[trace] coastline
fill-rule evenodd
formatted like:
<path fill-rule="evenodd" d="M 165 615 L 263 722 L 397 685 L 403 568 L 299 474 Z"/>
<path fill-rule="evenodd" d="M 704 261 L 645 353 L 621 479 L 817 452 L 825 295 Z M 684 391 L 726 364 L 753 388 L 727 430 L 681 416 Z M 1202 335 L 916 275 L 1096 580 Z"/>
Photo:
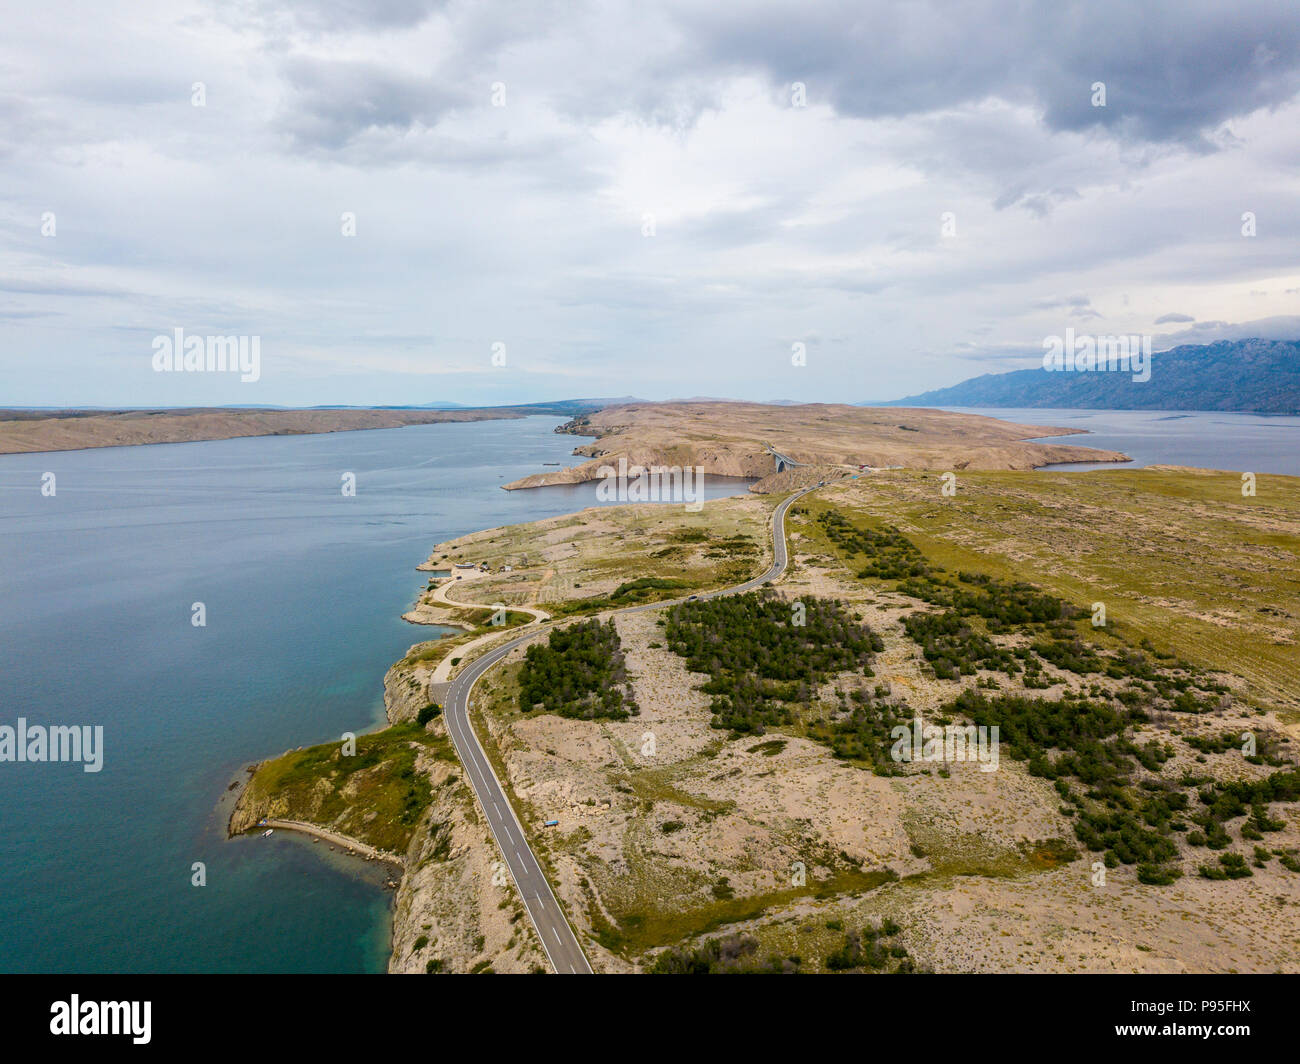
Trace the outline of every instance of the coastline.
<path fill-rule="evenodd" d="M 688 402 L 609 407 L 573 418 L 556 428 L 557 433 L 596 438 L 573 449 L 573 455 L 587 460 L 565 468 L 527 475 L 501 486 L 508 491 L 582 483 L 601 479 L 600 469 L 626 461 L 628 467 L 693 467 L 707 477 L 749 478 L 758 481 L 750 490 L 759 494 L 789 489 L 787 481 L 772 482 L 770 478 L 802 468 L 819 470 L 899 467 L 929 470 L 1030 470 L 1043 465 L 1080 462 L 1127 464 L 1131 458 L 1118 451 L 1038 441 L 1087 434 L 1087 429 L 1013 422 L 989 416 L 923 408 L 874 408 L 824 404 L 777 407 L 747 403 Z"/>
<path fill-rule="evenodd" d="M 429 777 L 440 782 L 436 799 L 421 817 L 421 828 L 404 855 L 379 849 L 348 834 L 293 817 L 263 815 L 249 822 L 250 812 L 245 801 L 253 773 L 245 779 L 228 826 L 230 836 L 255 830 L 263 817 L 266 826 L 299 832 L 368 861 L 381 860 L 394 870 L 395 888 L 389 935 L 389 971 L 420 970 L 416 941 L 434 939 L 437 956 L 454 970 L 470 970 L 475 950 L 464 944 L 483 937 L 465 933 L 464 922 L 484 922 L 478 910 L 501 899 L 493 888 L 491 871 L 497 852 L 476 813 L 475 799 L 464 778 L 464 765 L 439 764 Z M 405 621 L 460 629 L 460 633 L 414 644 L 403 657 L 392 664 L 384 677 L 384 704 L 388 727 L 410 722 L 430 699 L 441 701 L 439 688 L 450 679 L 452 657 L 472 656 L 504 633 L 489 633 L 465 643 L 471 629 L 451 612 L 483 607 L 447 599 L 447 592 L 461 587 L 453 580 L 443 580 L 436 590 L 425 588 L 414 607 L 402 614 Z M 842 476 L 846 469 L 807 463 L 778 472 L 760 469 L 768 491 L 787 491 L 835 472 Z M 439 825 L 457 840 L 451 852 L 463 867 L 425 867 L 431 864 L 429 837 Z M 509 970 L 527 949 L 516 949 L 513 957 L 497 951 L 497 970 Z M 1015 426 L 1020 432 L 1078 434 L 1086 430 Z M 432 571 L 442 564 L 433 561 L 440 543 L 416 570 Z M 512 607 L 533 614 L 532 625 L 547 617 L 544 612 L 515 603 Z M 753 460 L 772 465 L 772 454 L 759 450 Z M 437 717 L 430 730 L 445 735 L 445 722 Z M 577 470 L 567 469 L 541 476 L 572 477 Z M 456 800 L 442 791 L 441 784 L 455 784 Z M 470 910 L 466 915 L 449 911 L 448 901 Z M 1094 456 L 1107 453 L 1084 448 L 1067 448 Z M 1116 453 L 1113 460 L 1120 464 L 1128 459 Z"/>
<path fill-rule="evenodd" d="M 264 760 L 248 765 L 243 774 L 244 778 L 234 796 L 234 803 L 226 822 L 226 834 L 228 839 L 246 835 L 254 835 L 264 828 L 281 829 L 308 835 L 341 848 L 344 852 L 367 861 L 378 859 L 404 868 L 405 859 L 399 855 L 373 846 L 347 834 L 302 820 L 261 815 L 258 811 L 250 811 L 246 803 L 255 774 L 268 761 Z"/>
<path fill-rule="evenodd" d="M 252 787 L 257 771 L 274 758 L 246 766 L 226 828 L 228 839 L 270 828 L 299 833 L 327 843 L 332 851 L 346 854 L 365 863 L 382 862 L 391 872 L 385 893 L 390 893 L 386 973 L 468 972 L 528 972 L 544 970 L 545 956 L 517 895 L 502 889 L 497 870 L 498 854 L 459 761 L 422 750 L 416 756 L 414 772 L 429 782 L 431 797 L 403 854 L 381 849 L 344 832 L 295 817 L 266 815 L 266 793 L 254 797 Z M 386 723 L 375 734 L 413 723 L 419 708 L 429 702 L 433 662 L 420 659 L 418 652 L 443 642 L 455 644 L 455 635 L 412 645 L 408 654 L 390 667 L 383 679 Z M 450 744 L 444 719 L 438 715 L 426 725 L 429 738 Z M 456 654 L 451 644 L 443 658 Z"/>
<path fill-rule="evenodd" d="M 377 860 L 387 862 L 405 871 L 405 859 L 396 854 L 380 850 L 349 836 L 328 830 L 319 826 L 300 821 L 266 818 L 263 822 L 267 828 L 295 831 L 341 847 L 344 852 L 367 861 Z"/>
<path fill-rule="evenodd" d="M 201 408 L 194 410 L 147 410 L 94 412 L 11 419 L 0 418 L 0 454 L 27 454 L 89 450 L 111 447 L 197 442 L 279 435 L 308 435 L 405 427 L 413 425 L 520 419 L 527 413 L 491 408 L 452 410 L 352 409 L 326 410 L 252 410 Z"/>
<path fill-rule="evenodd" d="M 510 908 L 513 899 L 508 888 L 503 891 L 493 875 L 493 865 L 500 871 L 499 851 L 485 830 L 481 806 L 475 807 L 475 796 L 468 788 L 467 765 L 443 762 L 419 767 L 421 772 L 429 770 L 431 782 L 436 783 L 436 802 L 421 817 L 419 833 L 407 851 L 405 859 L 392 862 L 399 868 L 389 933 L 389 971 L 500 971 L 525 970 L 537 953 L 528 938 L 528 925 L 519 911 Z M 430 697 L 443 703 L 444 695 L 431 685 L 436 667 L 459 652 L 451 639 L 442 646 L 443 653 L 412 654 L 394 664 L 385 678 L 386 707 L 390 724 L 410 719 Z M 523 549 L 533 554 L 535 547 L 525 547 L 508 535 L 513 530 L 497 527 L 434 545 L 428 561 L 418 568 L 428 572 L 446 564 L 449 550 L 457 556 L 483 558 L 504 579 L 500 561 Z M 533 793 L 552 805 L 566 800 L 572 817 L 583 817 L 580 827 L 591 832 L 600 825 L 600 818 L 586 816 L 587 806 L 575 800 L 588 785 L 585 776 L 572 776 L 576 783 L 568 784 L 562 776 L 529 777 L 545 759 L 529 762 L 525 772 Z M 898 490 L 888 490 L 889 499 L 875 498 L 874 506 L 897 505 L 900 499 L 911 499 L 925 518 L 934 509 L 926 500 L 931 493 L 933 477 L 901 473 L 896 476 Z M 561 540 L 543 520 L 527 524 L 535 543 L 546 543 L 581 573 L 584 594 L 597 591 L 581 561 L 573 561 L 560 547 Z M 649 655 L 656 635 L 648 619 L 625 634 L 633 643 L 638 654 Z M 798 587 L 826 591 L 826 573 L 816 566 L 797 567 Z M 546 721 L 545 743 L 533 743 L 533 748 L 548 747 L 547 753 L 561 752 L 561 760 L 569 756 L 556 736 L 569 726 Z M 1163 603 L 1134 594 L 1128 609 L 1135 625 L 1142 619 L 1135 611 L 1144 604 L 1163 609 Z M 1183 467 L 1152 467 L 1147 472 L 1158 475 L 1166 468 L 1184 479 L 1190 472 L 1206 476 L 1222 475 L 1210 470 L 1189 470 Z M 470 577 L 464 593 L 476 598 L 491 597 L 479 591 L 481 576 Z M 866 502 L 877 486 L 851 485 L 847 480 L 837 490 L 849 493 L 866 491 Z M 609 543 L 622 542 L 619 527 L 606 517 L 609 527 L 604 530 Z M 430 731 L 445 735 L 446 719 L 440 716 L 429 723 Z M 862 608 L 882 611 L 896 608 L 863 598 Z M 923 676 L 898 681 L 928 697 L 919 682 Z M 555 888 L 568 904 L 581 907 L 581 897 L 574 893 L 565 896 L 561 887 Z M 494 918 L 498 925 L 506 924 L 505 933 L 482 935 Z M 726 505 L 757 507 L 766 503 L 753 497 L 742 503 L 738 499 Z M 757 750 L 738 748 L 729 755 L 739 760 Z M 1085 493 L 1080 500 L 1080 506 L 1094 507 L 1095 497 Z M 617 804 L 625 792 L 616 790 L 607 795 L 610 802 Z M 637 666 L 637 672 L 655 676 L 642 659 Z M 1179 506 L 1180 490 L 1168 491 L 1173 506 Z M 1000 479 L 996 472 L 983 479 L 996 487 Z M 440 599 L 446 601 L 446 590 L 459 585 L 445 581 Z M 760 931 L 775 924 L 757 921 L 751 926 Z M 578 521 L 582 536 L 591 536 L 591 528 Z M 534 569 L 541 569 L 550 559 L 534 559 Z M 910 859 L 901 851 L 893 858 L 896 864 Z M 440 640 L 416 645 L 412 651 L 444 642 Z M 1043 837 L 1057 822 L 1044 820 Z M 483 715 L 477 727 L 493 731 Z M 904 837 L 892 826 L 886 838 Z M 470 543 L 483 545 L 466 554 L 464 547 Z M 489 909 L 506 910 L 509 922 Z M 610 583 L 623 579 L 626 573 L 608 576 Z M 1081 478 L 1079 490 L 1084 493 L 1088 482 Z M 520 633 L 502 633 L 499 637 L 508 639 Z M 888 473 L 884 478 L 887 488 L 893 479 Z M 644 551 L 657 544 L 651 542 L 640 547 Z M 542 725 L 533 725 L 533 739 Z M 825 760 L 824 751 L 810 751 Z M 564 526 L 566 519 L 557 517 L 554 521 Z M 489 697 L 485 686 L 479 697 Z M 277 827 L 278 821 L 269 819 L 267 823 Z M 798 468 L 781 475 L 803 472 Z M 985 512 L 999 512 L 994 499 L 994 508 Z M 642 537 L 651 530 L 641 527 Z M 499 773 L 500 779 L 508 779 L 507 773 Z M 700 831 L 708 825 L 701 820 Z M 598 804 L 595 808 L 615 808 Z M 903 668 L 897 662 L 889 667 Z M 546 772 L 559 772 L 549 766 Z M 1211 662 L 1209 668 L 1223 664 Z M 602 955 L 603 962 L 614 963 Z M 683 711 L 689 716 L 692 708 Z"/>

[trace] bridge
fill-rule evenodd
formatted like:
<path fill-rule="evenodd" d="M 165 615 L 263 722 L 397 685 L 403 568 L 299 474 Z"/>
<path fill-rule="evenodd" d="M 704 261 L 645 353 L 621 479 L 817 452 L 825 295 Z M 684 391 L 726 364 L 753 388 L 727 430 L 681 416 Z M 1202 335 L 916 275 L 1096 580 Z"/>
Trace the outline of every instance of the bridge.
<path fill-rule="evenodd" d="M 764 442 L 763 446 L 766 451 L 773 456 L 775 463 L 775 472 L 779 473 L 801 464 L 776 450 L 768 443 Z"/>

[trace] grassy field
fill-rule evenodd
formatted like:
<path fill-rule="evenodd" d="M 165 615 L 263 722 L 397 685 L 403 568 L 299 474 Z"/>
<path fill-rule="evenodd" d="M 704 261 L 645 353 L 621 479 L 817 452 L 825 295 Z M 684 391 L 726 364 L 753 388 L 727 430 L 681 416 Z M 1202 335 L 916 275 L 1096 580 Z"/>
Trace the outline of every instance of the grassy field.
<path fill-rule="evenodd" d="M 1291 721 L 1300 717 L 1300 478 L 1260 477 L 1256 497 L 1242 497 L 1239 474 L 1153 469 L 1070 473 L 962 472 L 955 496 L 943 497 L 939 475 L 897 471 L 834 486 L 807 500 L 790 528 L 805 537 L 804 552 L 834 558 L 834 549 L 812 517 L 828 507 L 842 508 L 848 517 L 897 526 L 930 560 L 951 571 L 963 570 L 1030 582 L 1090 611 L 1094 602 L 1105 603 L 1108 629 L 1138 643 L 1144 638 L 1200 666 L 1232 673 L 1247 682 L 1241 696 L 1279 710 Z"/>
<path fill-rule="evenodd" d="M 275 818 L 299 820 L 325 827 L 391 853 L 402 854 L 432 797 L 427 777 L 416 770 L 416 751 L 422 748 L 434 757 L 455 761 L 455 755 L 447 739 L 427 732 L 421 725 L 399 725 L 356 738 L 356 754 L 343 757 L 340 743 L 334 742 L 297 750 L 261 764 L 252 777 L 241 803 Z"/>
<path fill-rule="evenodd" d="M 444 568 L 459 560 L 487 564 L 494 572 L 472 582 L 475 601 L 499 601 L 509 605 L 529 604 L 560 615 L 678 596 L 692 589 L 744 581 L 770 564 L 769 518 L 778 499 L 746 495 L 709 501 L 695 514 L 678 504 L 645 504 L 593 508 L 559 518 L 483 531 L 438 545 L 428 560 L 431 567 Z"/>

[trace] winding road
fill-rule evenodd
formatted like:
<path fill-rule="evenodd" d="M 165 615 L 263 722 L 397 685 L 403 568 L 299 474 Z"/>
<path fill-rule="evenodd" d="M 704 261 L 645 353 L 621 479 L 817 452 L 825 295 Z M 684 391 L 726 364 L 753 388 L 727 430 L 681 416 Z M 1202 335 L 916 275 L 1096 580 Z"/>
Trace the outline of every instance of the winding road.
<path fill-rule="evenodd" d="M 591 968 L 575 934 L 557 900 L 494 771 L 475 734 L 469 718 L 470 696 L 476 682 L 513 650 L 537 637 L 545 629 L 534 623 L 526 633 L 486 653 L 463 668 L 450 685 L 445 701 L 445 717 L 448 731 L 500 849 L 555 972 L 562 974 L 591 974 Z M 774 511 L 772 521 L 773 543 L 773 564 L 764 574 L 739 585 L 694 596 L 703 600 L 750 591 L 781 577 L 788 563 L 784 521 L 791 504 L 816 487 L 808 487 L 788 497 Z M 661 609 L 687 600 L 675 599 L 645 604 L 610 612 L 627 613 Z"/>

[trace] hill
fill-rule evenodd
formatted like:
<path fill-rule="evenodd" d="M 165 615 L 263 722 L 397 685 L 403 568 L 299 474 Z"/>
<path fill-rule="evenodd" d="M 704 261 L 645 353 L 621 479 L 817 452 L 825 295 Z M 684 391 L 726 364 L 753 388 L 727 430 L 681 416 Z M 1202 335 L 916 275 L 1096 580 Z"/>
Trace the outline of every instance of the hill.
<path fill-rule="evenodd" d="M 616 405 L 574 418 L 555 431 L 596 438 L 596 442 L 577 447 L 573 454 L 590 460 L 565 469 L 531 475 L 503 486 L 508 490 L 597 480 L 601 469 L 625 458 L 630 466 L 696 466 L 709 476 L 765 478 L 780 471 L 773 451 L 801 466 L 821 470 L 827 467 L 894 466 L 929 469 L 1032 469 L 1041 465 L 1079 461 L 1127 461 L 1122 454 L 1069 444 L 1024 442 L 1045 437 L 1072 435 L 1079 430 L 1017 424 L 977 415 L 930 410 L 875 412 L 849 405 L 801 404 L 780 406 L 731 401 Z M 783 480 L 772 487 L 788 491 L 791 485 Z"/>
<path fill-rule="evenodd" d="M 1185 345 L 1152 354 L 1150 380 L 1137 381 L 1127 372 L 1050 372 L 1041 367 L 976 377 L 953 386 L 883 403 L 861 405 L 897 406 L 1038 407 L 1144 410 L 1192 410 L 1292 414 L 1300 413 L 1300 342 L 1249 339 L 1201 345 Z"/>

